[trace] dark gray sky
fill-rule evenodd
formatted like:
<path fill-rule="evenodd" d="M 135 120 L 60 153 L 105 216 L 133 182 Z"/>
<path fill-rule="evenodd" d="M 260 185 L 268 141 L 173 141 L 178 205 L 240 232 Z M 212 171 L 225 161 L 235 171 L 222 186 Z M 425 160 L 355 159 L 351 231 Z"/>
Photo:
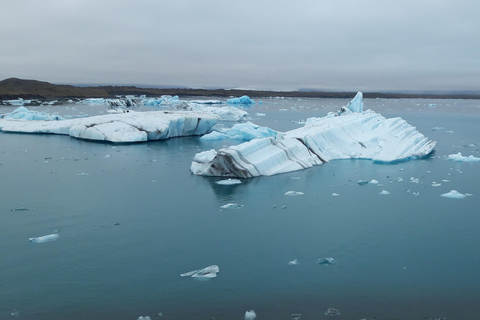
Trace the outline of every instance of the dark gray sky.
<path fill-rule="evenodd" d="M 246 0 L 242 1 L 212 0 L 1 0 L 0 5 L 0 79 L 14 77 L 72 84 L 116 84 L 185 86 L 199 88 L 211 87 L 290 90 L 302 88 L 330 90 L 374 91 L 379 90 L 480 90 L 480 0 L 405 0 L 401 1 L 377 0 Z"/>

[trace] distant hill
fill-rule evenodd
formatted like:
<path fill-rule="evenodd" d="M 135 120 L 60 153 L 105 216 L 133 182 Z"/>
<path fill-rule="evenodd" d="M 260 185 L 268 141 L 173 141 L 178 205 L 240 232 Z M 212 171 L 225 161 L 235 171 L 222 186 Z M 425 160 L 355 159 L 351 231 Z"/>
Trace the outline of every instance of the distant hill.
<path fill-rule="evenodd" d="M 117 96 L 134 95 L 158 96 L 165 95 L 194 96 L 221 97 L 240 96 L 247 95 L 254 98 L 283 96 L 284 97 L 338 98 L 353 98 L 357 92 L 333 92 L 311 91 L 292 91 L 288 92 L 280 91 L 231 90 L 221 89 L 210 89 L 168 88 L 141 88 L 133 86 L 94 86 L 80 87 L 69 85 L 57 85 L 42 81 L 13 78 L 0 81 L 0 100 L 8 100 L 21 98 L 26 99 L 51 100 L 55 99 L 112 98 Z M 426 94 L 384 93 L 364 92 L 364 98 L 437 98 L 480 99 L 480 93 L 474 94 Z"/>

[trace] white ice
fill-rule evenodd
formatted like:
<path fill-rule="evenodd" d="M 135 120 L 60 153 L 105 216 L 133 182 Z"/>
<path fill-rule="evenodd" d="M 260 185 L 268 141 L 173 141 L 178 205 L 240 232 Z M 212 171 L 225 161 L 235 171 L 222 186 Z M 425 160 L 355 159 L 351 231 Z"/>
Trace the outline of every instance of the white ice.
<path fill-rule="evenodd" d="M 227 100 L 227 103 L 230 104 L 240 104 L 249 105 L 254 104 L 254 101 L 247 96 L 245 94 L 244 96 L 237 98 L 232 98 Z"/>
<path fill-rule="evenodd" d="M 299 263 L 297 259 L 295 259 L 293 260 L 288 262 L 288 265 L 298 265 Z"/>
<path fill-rule="evenodd" d="M 249 310 L 251 311 L 246 311 L 245 314 L 244 319 L 247 320 L 254 320 L 256 318 L 256 314 L 254 310 Z"/>
<path fill-rule="evenodd" d="M 37 243 L 41 243 L 53 241 L 57 240 L 59 238 L 59 234 L 57 233 L 53 233 L 55 234 L 51 234 L 38 237 L 30 238 L 29 239 L 30 242 Z"/>
<path fill-rule="evenodd" d="M 64 118 L 58 115 L 51 115 L 47 113 L 30 110 L 24 107 L 19 107 L 10 113 L 0 116 L 0 118 L 7 119 L 21 119 L 30 121 L 37 120 L 44 120 L 49 121 L 60 120 L 64 120 Z"/>
<path fill-rule="evenodd" d="M 370 110 L 359 112 L 354 112 L 350 110 L 362 110 L 361 94 L 357 95 L 347 109 L 342 107 L 342 112 L 321 118 L 308 118 L 304 127 L 277 134 L 276 138 L 271 137 L 251 140 L 242 144 L 221 149 L 217 152 L 213 150 L 208 151 L 206 155 L 196 154 L 191 166 L 191 171 L 198 175 L 239 177 L 248 178 L 265 175 L 271 175 L 304 169 L 338 159 L 369 159 L 376 162 L 391 163 L 427 156 L 434 148 L 435 142 L 428 139 L 401 118 L 392 118 L 388 119 Z"/>
<path fill-rule="evenodd" d="M 303 192 L 295 191 L 288 191 L 284 194 L 287 196 L 299 196 L 304 194 Z"/>
<path fill-rule="evenodd" d="M 480 161 L 480 158 L 476 157 L 472 156 L 474 155 L 467 156 L 463 156 L 461 152 L 456 153 L 458 154 L 452 154 L 448 155 L 448 159 L 451 160 L 459 162 L 476 162 Z"/>
<path fill-rule="evenodd" d="M 180 103 L 180 100 L 178 96 L 162 95 L 159 99 L 158 97 L 154 98 L 146 98 L 141 100 L 141 104 L 147 106 L 159 107 L 160 106 L 170 106 L 174 104 Z"/>
<path fill-rule="evenodd" d="M 390 192 L 386 190 L 382 190 L 379 194 L 382 195 L 386 195 L 390 194 Z"/>
<path fill-rule="evenodd" d="M 235 203 L 230 203 L 223 205 L 219 208 L 226 209 L 239 209 L 243 207 L 243 205 Z"/>
<path fill-rule="evenodd" d="M 136 320 L 150 320 L 152 319 L 148 316 L 141 316 Z"/>
<path fill-rule="evenodd" d="M 212 132 L 205 135 L 200 138 L 202 140 L 215 140 L 232 139 L 236 140 L 249 141 L 253 139 L 257 139 L 261 138 L 270 137 L 276 138 L 278 133 L 278 132 L 267 127 L 262 127 L 255 124 L 251 122 L 242 123 L 236 124 L 231 128 L 221 130 Z"/>
<path fill-rule="evenodd" d="M 218 117 L 210 113 L 204 113 L 189 111 L 163 111 L 141 112 L 130 111 L 126 113 L 101 115 L 83 118 L 71 119 L 59 121 L 31 121 L 8 119 L 0 119 L 0 127 L 2 131 L 9 132 L 36 133 L 48 133 L 69 135 L 76 138 L 115 142 L 137 142 L 151 140 L 161 140 L 181 136 L 202 135 L 206 133 L 216 124 Z"/>
<path fill-rule="evenodd" d="M 241 184 L 241 181 L 238 179 L 227 179 L 223 180 L 217 181 L 214 183 L 221 185 L 230 185 Z"/>
<path fill-rule="evenodd" d="M 211 114 L 217 116 L 219 121 L 241 121 L 246 119 L 248 112 L 231 106 L 219 107 L 183 101 L 179 104 L 175 106 L 174 110 L 202 112 L 200 113 Z"/>
<path fill-rule="evenodd" d="M 441 196 L 446 198 L 457 199 L 462 199 L 467 197 L 467 195 L 466 194 L 462 194 L 459 192 L 455 190 L 451 190 L 450 192 L 442 194 Z"/>
<path fill-rule="evenodd" d="M 219 267 L 216 265 L 212 265 L 201 269 L 192 271 L 185 273 L 179 275 L 182 277 L 189 277 L 201 279 L 209 279 L 214 278 L 216 277 L 218 272 L 219 272 Z"/>

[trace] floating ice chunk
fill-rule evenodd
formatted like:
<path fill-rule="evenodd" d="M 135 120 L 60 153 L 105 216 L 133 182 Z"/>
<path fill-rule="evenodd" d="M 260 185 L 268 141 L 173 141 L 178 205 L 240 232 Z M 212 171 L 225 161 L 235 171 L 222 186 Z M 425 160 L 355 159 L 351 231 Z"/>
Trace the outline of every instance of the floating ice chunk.
<path fill-rule="evenodd" d="M 238 104 L 249 105 L 254 104 L 254 101 L 247 96 L 245 94 L 244 96 L 237 98 L 232 98 L 227 100 L 227 103 L 230 104 Z"/>
<path fill-rule="evenodd" d="M 254 320 L 256 318 L 256 314 L 254 310 L 249 310 L 251 311 L 247 311 L 246 310 L 244 319 L 247 320 Z"/>
<path fill-rule="evenodd" d="M 432 186 L 435 187 L 441 186 L 441 183 L 432 182 Z"/>
<path fill-rule="evenodd" d="M 390 194 L 390 192 L 386 190 L 382 190 L 379 194 L 382 195 L 386 195 Z"/>
<path fill-rule="evenodd" d="M 361 185 L 365 185 L 369 183 L 368 182 L 367 180 L 359 180 L 358 179 L 357 184 Z"/>
<path fill-rule="evenodd" d="M 284 194 L 287 196 L 297 196 L 304 195 L 304 193 L 303 192 L 295 191 L 288 191 Z"/>
<path fill-rule="evenodd" d="M 145 105 L 146 106 L 151 106 L 156 107 L 168 105 L 167 106 L 174 104 L 180 103 L 180 100 L 178 96 L 163 95 L 159 98 L 158 97 L 154 98 L 148 98 L 141 100 L 141 104 Z"/>
<path fill-rule="evenodd" d="M 53 241 L 57 240 L 59 238 L 59 234 L 57 233 L 53 233 L 55 234 L 51 234 L 38 237 L 30 238 L 29 239 L 30 242 L 37 243 L 41 243 Z"/>
<path fill-rule="evenodd" d="M 335 315 L 340 315 L 340 313 L 338 309 L 333 308 L 329 308 L 325 313 L 325 315 L 332 316 L 332 315 L 337 316 Z"/>
<path fill-rule="evenodd" d="M 418 183 L 416 184 L 420 183 L 419 179 L 417 178 L 411 177 L 410 180 L 411 183 Z"/>
<path fill-rule="evenodd" d="M 293 314 L 291 315 L 292 319 L 293 320 L 300 320 L 301 316 L 301 314 Z"/>
<path fill-rule="evenodd" d="M 309 168 L 332 160 L 343 159 L 370 159 L 376 162 L 391 163 L 422 157 L 429 155 L 435 146 L 435 142 L 428 139 L 401 118 L 394 118 L 388 119 L 370 110 L 362 112 L 354 112 L 337 116 L 318 118 L 309 118 L 303 127 L 289 131 L 274 138 L 255 139 L 238 145 L 220 149 L 212 161 L 204 163 L 192 163 L 191 170 L 194 174 L 212 176 L 223 176 L 248 178 L 264 175 L 271 175 Z"/>
<path fill-rule="evenodd" d="M 248 112 L 231 106 L 221 107 L 208 106 L 201 104 L 183 102 L 175 106 L 175 110 L 191 111 L 209 114 L 217 116 L 219 121 L 241 121 L 246 119 Z"/>
<path fill-rule="evenodd" d="M 21 119 L 29 121 L 38 120 L 52 121 L 57 120 L 64 120 L 64 118 L 60 116 L 56 115 L 51 115 L 43 112 L 33 111 L 28 109 L 24 107 L 19 107 L 10 113 L 5 115 L 1 116 L 1 118 L 6 119 Z"/>
<path fill-rule="evenodd" d="M 413 192 L 414 197 L 415 196 L 419 196 L 420 193 L 418 192 Z"/>
<path fill-rule="evenodd" d="M 295 259 L 293 260 L 288 262 L 288 265 L 298 265 L 299 263 L 297 259 Z"/>
<path fill-rule="evenodd" d="M 152 319 L 148 316 L 141 316 L 136 320 L 150 320 Z"/>
<path fill-rule="evenodd" d="M 317 260 L 317 263 L 321 265 L 331 265 L 336 263 L 336 260 L 334 258 L 330 257 L 325 257 L 327 258 L 322 258 Z"/>
<path fill-rule="evenodd" d="M 241 184 L 241 181 L 238 179 L 227 179 L 223 180 L 217 181 L 214 183 L 221 185 L 230 185 Z"/>
<path fill-rule="evenodd" d="M 19 317 L 21 314 L 21 312 L 15 309 L 13 309 L 10 314 L 11 314 L 12 317 Z"/>
<path fill-rule="evenodd" d="M 467 156 L 463 156 L 461 152 L 460 152 L 456 154 L 450 154 L 448 157 L 449 160 L 451 160 L 459 162 L 476 162 L 480 161 L 480 158 L 476 157 L 472 156 L 474 155 Z"/>
<path fill-rule="evenodd" d="M 379 183 L 378 180 L 374 179 L 373 178 L 370 182 L 370 184 L 378 184 Z"/>
<path fill-rule="evenodd" d="M 217 121 L 218 117 L 210 113 L 191 112 L 183 111 L 169 111 L 135 112 L 134 111 L 127 113 L 102 115 L 83 118 L 70 119 L 59 121 L 27 121 L 11 119 L 0 119 L 0 128 L 6 132 L 41 133 L 63 134 L 82 139 L 116 142 L 135 142 L 151 140 L 161 140 L 173 137 L 198 135 L 202 135 L 209 131 Z"/>
<path fill-rule="evenodd" d="M 267 115 L 264 113 L 256 113 L 256 116 L 261 116 L 262 117 Z"/>
<path fill-rule="evenodd" d="M 447 198 L 458 199 L 462 199 L 467 197 L 467 195 L 466 194 L 462 194 L 455 190 L 451 190 L 450 192 L 442 194 L 441 196 Z"/>
<path fill-rule="evenodd" d="M 347 104 L 346 108 L 348 108 L 351 112 L 355 112 L 358 113 L 363 112 L 364 105 L 363 102 L 363 94 L 362 92 L 358 92 L 354 98 Z"/>
<path fill-rule="evenodd" d="M 33 208 L 20 207 L 20 208 L 11 209 L 10 211 L 12 212 L 27 211 L 35 211 L 35 209 Z"/>
<path fill-rule="evenodd" d="M 339 194 L 337 193 L 332 193 L 332 196 L 339 196 Z"/>
<path fill-rule="evenodd" d="M 179 275 L 182 277 L 189 277 L 203 279 L 209 279 L 214 278 L 216 277 L 218 272 L 219 272 L 219 267 L 216 265 L 212 265 L 201 269 L 192 271 L 185 273 Z"/>
<path fill-rule="evenodd" d="M 257 139 L 261 138 L 270 137 L 276 138 L 278 133 L 278 132 L 269 128 L 259 126 L 251 122 L 247 122 L 234 125 L 231 129 L 225 129 L 218 132 L 214 131 L 201 137 L 201 140 L 213 140 L 234 139 L 238 140 L 249 141 L 253 139 Z"/>
<path fill-rule="evenodd" d="M 219 208 L 226 209 L 239 209 L 243 207 L 244 205 L 239 204 L 235 203 L 229 203 L 224 205 L 223 205 Z"/>

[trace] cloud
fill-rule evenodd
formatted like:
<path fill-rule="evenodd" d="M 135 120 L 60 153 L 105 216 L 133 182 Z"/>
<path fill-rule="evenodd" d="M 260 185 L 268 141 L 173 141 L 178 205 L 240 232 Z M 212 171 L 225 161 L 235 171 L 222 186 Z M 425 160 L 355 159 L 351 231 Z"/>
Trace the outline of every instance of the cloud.
<path fill-rule="evenodd" d="M 51 0 L 36 2 L 17 0 L 0 3 L 0 36 L 4 39 L 0 53 L 0 78 L 15 77 L 33 78 L 59 83 L 85 83 L 163 85 L 199 87 L 253 87 L 270 89 L 323 88 L 338 90 L 477 89 L 480 78 L 479 44 L 474 40 L 480 38 L 480 23 L 475 14 L 480 8 L 480 3 L 473 1 L 382 1 L 378 0 L 314 1 L 222 1 L 168 0 L 164 1 L 144 0 L 135 1 Z"/>

